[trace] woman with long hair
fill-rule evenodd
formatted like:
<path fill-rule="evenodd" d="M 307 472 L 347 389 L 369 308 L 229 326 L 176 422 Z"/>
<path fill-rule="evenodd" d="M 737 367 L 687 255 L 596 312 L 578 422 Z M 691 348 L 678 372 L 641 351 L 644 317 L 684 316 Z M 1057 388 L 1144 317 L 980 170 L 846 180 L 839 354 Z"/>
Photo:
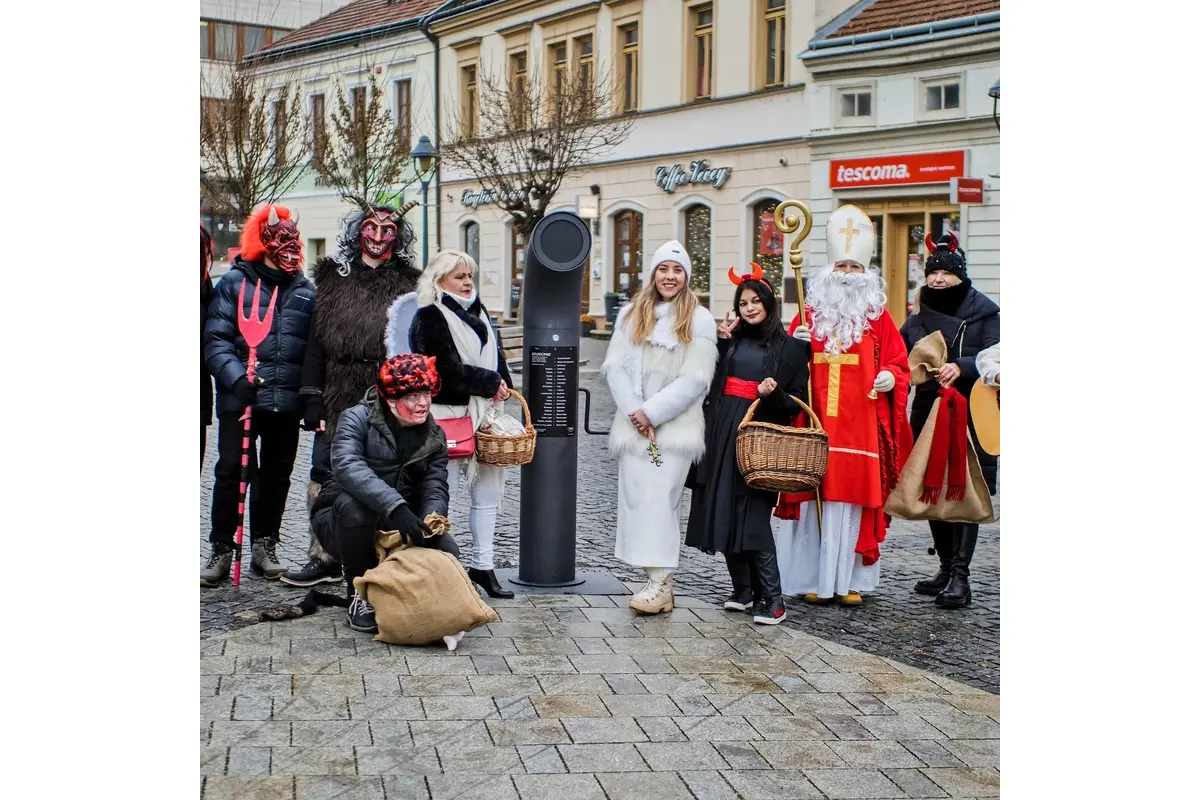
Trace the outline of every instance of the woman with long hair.
<path fill-rule="evenodd" d="M 410 328 L 409 341 L 413 352 L 434 357 L 442 387 L 433 397 L 432 415 L 439 420 L 470 418 L 474 432 L 483 424 L 488 406 L 508 398 L 511 379 L 486 312 L 475 290 L 479 268 L 469 254 L 455 250 L 443 250 L 427 265 L 418 282 L 417 299 L 419 306 Z M 473 454 L 450 460 L 450 483 L 455 495 L 460 494 L 460 482 L 467 485 L 470 497 L 469 525 L 472 538 L 471 564 L 467 575 L 493 598 L 512 598 L 514 593 L 503 588 L 494 574 L 494 534 L 504 488 L 504 468 L 479 463 Z"/>
<path fill-rule="evenodd" d="M 630 608 L 652 615 L 673 610 L 673 573 L 678 565 L 680 546 L 680 515 L 684 485 L 689 469 L 704 453 L 704 420 L 701 404 L 713 375 L 717 354 L 716 322 L 690 289 L 692 261 L 680 242 L 670 241 L 657 250 L 642 274 L 643 287 L 619 314 L 602 369 L 617 408 L 609 439 L 609 450 L 619 458 L 616 558 L 646 571 L 647 585 L 632 598 Z"/>
<path fill-rule="evenodd" d="M 200 368 L 201 408 L 200 434 L 201 452 L 201 470 L 206 450 L 207 427 L 211 425 L 214 401 L 214 396 L 212 378 L 203 355 L 203 334 L 213 293 L 213 284 L 210 274 L 213 251 L 212 243 L 210 235 L 202 223 L 200 227 L 200 268 L 201 272 L 200 295 L 200 318 L 201 340 Z"/>
<path fill-rule="evenodd" d="M 731 268 L 728 276 L 737 286 L 734 297 L 734 320 L 727 319 L 719 328 L 718 359 L 715 376 L 705 403 L 705 456 L 689 478 L 688 485 L 693 491 L 685 544 L 711 554 L 724 553 L 733 589 L 723 608 L 742 612 L 752 608 L 754 623 L 777 624 L 786 618 L 770 518 L 778 493 L 750 488 L 743 479 L 736 460 L 737 429 L 753 400 L 762 399 L 755 419 L 789 426 L 801 409 L 792 397 L 806 401 L 810 344 L 788 336 L 781 323 L 776 293 L 756 263 L 752 273 L 737 277 Z"/>

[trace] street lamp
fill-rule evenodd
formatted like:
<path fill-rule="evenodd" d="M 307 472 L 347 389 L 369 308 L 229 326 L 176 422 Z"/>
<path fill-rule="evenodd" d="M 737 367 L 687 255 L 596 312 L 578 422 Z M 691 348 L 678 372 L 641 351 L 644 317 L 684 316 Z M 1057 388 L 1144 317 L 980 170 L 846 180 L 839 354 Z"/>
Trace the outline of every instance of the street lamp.
<path fill-rule="evenodd" d="M 1000 98 L 1000 80 L 998 79 L 989 90 L 988 94 L 993 100 L 993 117 L 999 132 L 1000 126 L 998 114 L 998 101 Z"/>
<path fill-rule="evenodd" d="M 422 189 L 423 223 L 423 268 L 428 265 L 429 260 L 428 211 L 428 191 L 433 172 L 434 166 L 438 158 L 438 153 L 427 136 L 421 135 L 411 153 L 411 157 L 415 160 Z"/>

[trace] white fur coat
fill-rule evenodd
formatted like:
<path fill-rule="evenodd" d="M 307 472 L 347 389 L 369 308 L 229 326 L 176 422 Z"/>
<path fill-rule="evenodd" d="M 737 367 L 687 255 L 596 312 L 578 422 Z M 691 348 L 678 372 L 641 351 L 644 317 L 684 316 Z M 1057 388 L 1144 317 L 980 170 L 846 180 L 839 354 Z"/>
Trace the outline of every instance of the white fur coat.
<path fill-rule="evenodd" d="M 641 408 L 655 428 L 656 442 L 662 452 L 676 454 L 697 463 L 703 455 L 705 427 L 702 404 L 713 378 L 717 357 L 716 321 L 706 309 L 698 307 L 693 315 L 691 343 L 681 345 L 674 333 L 675 319 L 670 314 L 671 305 L 663 303 L 656 307 L 656 325 L 648 341 L 637 348 L 631 342 L 632 323 L 624 322 L 632 306 L 627 306 L 620 312 L 601 371 L 607 382 L 617 407 L 609 438 L 609 450 L 615 455 L 645 451 L 649 442 L 632 425 L 627 416 Z"/>

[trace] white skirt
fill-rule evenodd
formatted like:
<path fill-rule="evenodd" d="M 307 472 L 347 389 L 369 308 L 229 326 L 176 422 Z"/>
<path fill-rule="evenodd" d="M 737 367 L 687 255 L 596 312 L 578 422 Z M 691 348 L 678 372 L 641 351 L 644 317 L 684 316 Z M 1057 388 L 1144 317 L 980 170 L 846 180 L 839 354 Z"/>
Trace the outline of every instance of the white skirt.
<path fill-rule="evenodd" d="M 776 545 L 783 595 L 815 593 L 822 598 L 846 595 L 849 591 L 868 592 L 877 588 L 880 573 L 881 559 L 870 566 L 864 566 L 860 555 L 855 552 L 863 507 L 841 502 L 827 502 L 823 504 L 822 535 L 818 531 L 815 502 L 801 503 L 801 520 L 782 520 Z"/>
<path fill-rule="evenodd" d="M 661 466 L 654 465 L 646 451 L 623 454 L 619 459 L 617 524 L 615 555 L 620 560 L 633 566 L 675 569 L 678 565 L 681 538 L 680 517 L 684 485 L 691 463 L 690 458 L 665 452 L 660 453 Z"/>

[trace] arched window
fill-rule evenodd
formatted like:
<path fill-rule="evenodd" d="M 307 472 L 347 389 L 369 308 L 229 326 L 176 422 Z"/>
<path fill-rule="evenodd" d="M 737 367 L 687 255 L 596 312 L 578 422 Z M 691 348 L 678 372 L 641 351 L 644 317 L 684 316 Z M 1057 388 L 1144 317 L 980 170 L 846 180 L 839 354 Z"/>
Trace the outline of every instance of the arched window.
<path fill-rule="evenodd" d="M 482 269 L 480 262 L 480 227 L 477 222 L 469 221 L 463 227 L 463 249 L 476 263 Z"/>
<path fill-rule="evenodd" d="M 643 221 L 641 213 L 631 210 L 624 210 L 614 217 L 614 291 L 624 295 L 627 300 L 641 288 L 642 253 L 643 249 L 642 236 Z"/>
<path fill-rule="evenodd" d="M 765 199 L 755 204 L 752 222 L 751 241 L 753 242 L 752 259 L 762 267 L 777 293 L 783 293 L 783 268 L 784 240 L 783 235 L 774 224 L 774 212 L 780 201 L 776 199 Z M 745 270 L 750 265 L 741 265 Z"/>
<path fill-rule="evenodd" d="M 701 296 L 707 296 L 710 291 L 711 261 L 711 211 L 707 206 L 697 203 L 687 208 L 684 213 L 684 246 L 691 259 L 693 267 L 691 286 L 692 290 Z"/>

